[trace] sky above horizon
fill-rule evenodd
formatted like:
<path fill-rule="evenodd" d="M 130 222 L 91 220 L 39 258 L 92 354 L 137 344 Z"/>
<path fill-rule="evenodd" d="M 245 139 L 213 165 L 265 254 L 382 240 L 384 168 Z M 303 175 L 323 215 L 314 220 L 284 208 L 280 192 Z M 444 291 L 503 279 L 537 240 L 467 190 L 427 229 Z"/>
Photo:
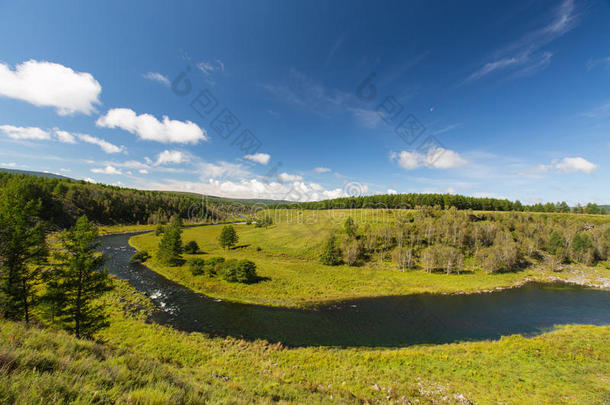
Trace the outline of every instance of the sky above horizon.
<path fill-rule="evenodd" d="M 187 2 L 135 1 L 134 2 L 6 1 L 0 3 L 0 115 L 0 167 L 49 172 L 89 181 L 144 189 L 186 191 L 226 197 L 308 201 L 352 195 L 422 192 L 449 193 L 511 199 L 529 203 L 553 201 L 610 203 L 610 5 L 603 1 L 433 2 L 365 1 L 221 1 Z"/>

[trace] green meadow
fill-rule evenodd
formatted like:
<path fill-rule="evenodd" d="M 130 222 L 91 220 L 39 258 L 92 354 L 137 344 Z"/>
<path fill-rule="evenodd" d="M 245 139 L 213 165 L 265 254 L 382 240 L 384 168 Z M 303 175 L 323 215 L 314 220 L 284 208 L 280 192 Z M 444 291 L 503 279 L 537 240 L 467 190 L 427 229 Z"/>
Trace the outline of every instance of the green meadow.
<path fill-rule="evenodd" d="M 467 271 L 460 273 L 426 272 L 419 267 L 402 271 L 393 263 L 389 254 L 374 254 L 365 264 L 354 266 L 327 266 L 320 263 L 319 252 L 331 232 L 341 235 L 343 224 L 348 217 L 352 217 L 361 230 L 367 225 L 372 229 L 388 226 L 408 210 L 359 210 L 276 210 L 266 212 L 274 217 L 274 224 L 266 228 L 243 224 L 234 226 L 239 237 L 238 245 L 231 249 L 221 249 L 217 239 L 224 225 L 212 225 L 183 229 L 182 242 L 196 241 L 202 251 L 195 255 L 183 254 L 184 259 L 195 257 L 206 259 L 217 256 L 255 261 L 261 282 L 251 284 L 229 283 L 219 277 L 193 276 L 186 265 L 172 267 L 160 265 L 154 257 L 161 237 L 151 233 L 133 236 L 129 243 L 139 250 L 147 250 L 153 256 L 145 263 L 149 268 L 196 291 L 212 297 L 239 302 L 276 306 L 299 307 L 325 302 L 352 298 L 423 293 L 467 293 L 512 287 L 528 281 L 549 281 L 557 279 L 593 284 L 602 283 L 610 278 L 610 271 L 605 261 L 592 267 L 576 263 L 566 267 L 560 272 L 551 270 L 540 261 L 533 261 L 526 267 L 517 271 L 490 273 L 467 257 L 464 266 Z M 605 216 L 592 216 L 582 219 L 606 225 L 610 220 Z M 511 215 L 508 213 L 495 213 L 495 215 Z"/>

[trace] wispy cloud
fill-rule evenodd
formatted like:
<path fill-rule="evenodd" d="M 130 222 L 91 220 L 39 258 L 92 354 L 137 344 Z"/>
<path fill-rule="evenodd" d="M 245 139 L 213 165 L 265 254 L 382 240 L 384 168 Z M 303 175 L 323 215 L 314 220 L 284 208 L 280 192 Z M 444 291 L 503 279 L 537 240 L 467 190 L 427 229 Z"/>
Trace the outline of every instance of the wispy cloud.
<path fill-rule="evenodd" d="M 594 118 L 596 119 L 601 118 L 605 118 L 610 117 L 610 101 L 607 102 L 589 111 L 582 113 L 582 116 L 589 118 Z"/>
<path fill-rule="evenodd" d="M 144 73 L 143 77 L 148 80 L 154 81 L 162 84 L 168 87 L 170 86 L 170 81 L 167 77 L 160 73 L 156 72 L 149 72 L 145 74 Z"/>
<path fill-rule="evenodd" d="M 610 56 L 598 59 L 592 59 L 587 62 L 587 68 L 588 70 L 592 70 L 598 67 L 603 67 L 607 69 L 610 69 Z"/>
<path fill-rule="evenodd" d="M 551 19 L 547 24 L 526 34 L 514 42 L 496 52 L 491 61 L 485 63 L 464 80 L 463 84 L 473 82 L 496 72 L 509 71 L 513 73 L 512 77 L 521 77 L 530 75 L 549 67 L 552 56 L 551 52 L 539 52 L 541 48 L 570 31 L 576 26 L 577 18 L 575 7 L 573 0 L 563 0 L 559 7 L 555 10 Z"/>

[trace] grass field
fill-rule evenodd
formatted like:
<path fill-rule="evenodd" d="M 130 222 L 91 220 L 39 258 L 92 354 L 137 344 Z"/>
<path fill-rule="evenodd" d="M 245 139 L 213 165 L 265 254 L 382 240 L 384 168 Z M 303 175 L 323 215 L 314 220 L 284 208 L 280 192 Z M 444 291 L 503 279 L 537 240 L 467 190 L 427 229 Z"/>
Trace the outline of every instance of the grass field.
<path fill-rule="evenodd" d="M 170 267 L 160 265 L 154 258 L 160 238 L 151 233 L 132 237 L 129 242 L 139 250 L 146 250 L 154 256 L 145 264 L 157 272 L 194 290 L 212 297 L 241 302 L 278 306 L 298 307 L 323 302 L 353 298 L 408 294 L 425 292 L 444 293 L 474 292 L 518 285 L 527 280 L 548 281 L 557 278 L 581 282 L 599 283 L 610 278 L 610 271 L 605 264 L 599 264 L 596 268 L 574 265 L 561 272 L 553 272 L 542 266 L 531 266 L 521 271 L 495 274 L 488 274 L 484 269 L 472 268 L 470 273 L 456 274 L 427 273 L 420 269 L 400 271 L 389 260 L 379 261 L 376 257 L 362 267 L 338 266 L 325 266 L 319 263 L 318 255 L 322 245 L 331 230 L 340 230 L 346 218 L 351 215 L 360 226 L 369 223 L 374 227 L 391 221 L 397 210 L 340 210 L 316 211 L 278 210 L 274 225 L 268 228 L 257 228 L 252 225 L 234 225 L 239 237 L 238 247 L 229 251 L 219 248 L 217 238 L 223 226 L 218 225 L 184 229 L 182 242 L 197 241 L 203 253 L 194 256 L 205 258 L 216 256 L 253 260 L 257 265 L 257 273 L 266 280 L 253 284 L 230 283 L 220 279 L 191 275 L 186 266 Z M 592 221 L 609 220 L 602 217 L 591 216 Z M 187 259 L 194 255 L 183 255 Z"/>
<path fill-rule="evenodd" d="M 606 403 L 610 400 L 610 327 L 566 326 L 534 338 L 511 336 L 500 340 L 392 349 L 287 348 L 261 341 L 248 341 L 231 338 L 213 338 L 197 333 L 187 334 L 165 327 L 144 322 L 151 303 L 124 282 L 116 281 L 118 289 L 104 296 L 111 318 L 111 326 L 99 333 L 97 342 L 76 339 L 63 332 L 37 328 L 6 321 L 0 322 L 0 403 L 120 403 L 143 404 L 212 403 L 437 403 L 521 404 L 526 403 L 552 404 L 563 403 L 583 404 Z"/>

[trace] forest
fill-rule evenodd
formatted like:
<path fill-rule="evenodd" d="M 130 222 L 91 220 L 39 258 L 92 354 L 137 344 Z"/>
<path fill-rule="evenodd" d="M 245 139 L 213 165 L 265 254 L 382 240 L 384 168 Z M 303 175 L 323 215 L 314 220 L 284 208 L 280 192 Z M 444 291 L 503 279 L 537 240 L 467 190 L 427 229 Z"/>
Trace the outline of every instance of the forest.
<path fill-rule="evenodd" d="M 604 207 L 593 203 L 587 203 L 584 207 L 579 204 L 571 208 L 565 201 L 556 203 L 551 202 L 545 203 L 538 203 L 530 205 L 523 204 L 519 201 L 512 201 L 505 199 L 478 197 L 472 197 L 455 194 L 432 194 L 409 193 L 407 194 L 386 194 L 380 195 L 347 197 L 328 200 L 292 203 L 280 203 L 275 206 L 279 208 L 327 209 L 365 208 L 412 209 L 422 206 L 448 208 L 454 207 L 459 210 L 506 211 L 547 212 L 589 214 L 606 214 L 609 212 Z"/>
<path fill-rule="evenodd" d="M 11 189 L 18 188 L 25 200 L 40 203 L 40 218 L 56 229 L 62 229 L 74 224 L 80 216 L 85 215 L 93 222 L 102 225 L 125 224 L 150 224 L 165 223 L 174 215 L 185 219 L 190 218 L 202 222 L 206 220 L 219 220 L 233 213 L 246 209 L 247 203 L 232 204 L 231 200 L 206 197 L 204 202 L 200 196 L 179 193 L 139 190 L 59 178 L 49 178 L 4 172 L 0 172 L 0 190 L 4 193 L 10 192 Z"/>

